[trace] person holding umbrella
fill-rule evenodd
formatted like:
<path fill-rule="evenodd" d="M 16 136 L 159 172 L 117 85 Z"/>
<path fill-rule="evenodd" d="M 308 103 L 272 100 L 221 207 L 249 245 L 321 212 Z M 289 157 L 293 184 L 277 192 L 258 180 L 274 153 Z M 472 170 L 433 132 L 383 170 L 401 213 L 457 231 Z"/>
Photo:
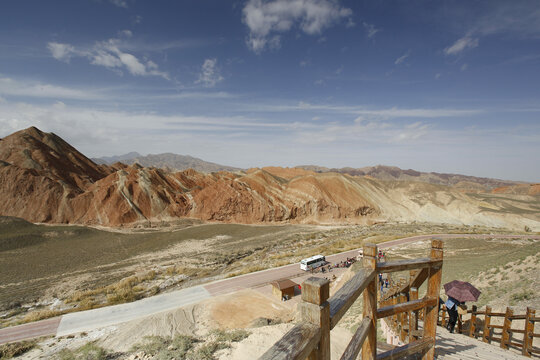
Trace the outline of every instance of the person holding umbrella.
<path fill-rule="evenodd" d="M 449 332 L 452 333 L 454 332 L 454 328 L 457 321 L 458 315 L 457 307 L 461 305 L 459 301 L 454 298 L 450 296 L 448 296 L 448 298 L 445 304 L 446 307 L 449 315 L 449 319 L 448 323 L 446 327 Z"/>
<path fill-rule="evenodd" d="M 455 280 L 443 285 L 448 298 L 445 304 L 450 318 L 447 327 L 450 333 L 453 333 L 455 325 L 457 321 L 458 315 L 458 307 L 467 301 L 476 301 L 481 293 L 481 292 L 472 285 L 470 283 L 456 280 Z"/>

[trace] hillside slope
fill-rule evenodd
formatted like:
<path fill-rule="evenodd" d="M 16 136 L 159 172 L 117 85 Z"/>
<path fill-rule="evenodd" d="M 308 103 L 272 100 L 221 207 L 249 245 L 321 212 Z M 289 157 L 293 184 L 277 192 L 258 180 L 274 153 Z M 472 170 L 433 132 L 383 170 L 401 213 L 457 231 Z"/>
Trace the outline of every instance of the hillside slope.
<path fill-rule="evenodd" d="M 109 166 L 97 165 L 54 134 L 47 134 L 30 127 L 0 140 L 0 215 L 15 216 L 34 222 L 91 224 L 107 226 L 118 226 L 188 217 L 210 221 L 231 222 L 251 224 L 275 222 L 338 224 L 342 223 L 369 224 L 382 221 L 425 222 L 496 226 L 522 230 L 526 225 L 533 230 L 540 230 L 540 195 L 487 194 L 483 195 L 465 194 L 446 186 L 407 181 L 385 181 L 336 173 L 317 173 L 305 170 L 274 167 L 232 173 L 223 171 L 207 174 L 191 170 L 175 172 L 155 168 L 120 164 Z"/>

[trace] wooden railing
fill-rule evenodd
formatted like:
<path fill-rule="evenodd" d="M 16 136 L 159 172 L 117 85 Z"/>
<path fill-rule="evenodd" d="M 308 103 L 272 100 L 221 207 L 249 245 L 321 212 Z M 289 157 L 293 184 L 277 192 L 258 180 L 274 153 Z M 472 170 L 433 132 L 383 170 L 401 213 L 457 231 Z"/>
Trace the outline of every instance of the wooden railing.
<path fill-rule="evenodd" d="M 458 315 L 457 332 L 471 337 L 478 338 L 487 343 L 498 342 L 501 348 L 506 349 L 513 347 L 521 350 L 523 355 L 528 356 L 535 354 L 540 354 L 540 348 L 533 347 L 533 339 L 540 337 L 540 333 L 535 333 L 535 323 L 540 321 L 534 309 L 528 308 L 524 315 L 515 315 L 512 309 L 507 307 L 505 312 L 499 313 L 493 312 L 490 306 L 486 306 L 484 310 L 478 311 L 477 306 L 474 305 L 466 312 L 472 316 L 468 322 L 468 329 L 464 331 L 463 315 Z M 412 301 L 418 298 L 418 288 L 427 278 L 427 271 L 423 269 L 419 272 L 411 271 L 409 282 L 402 280 L 394 283 L 381 297 L 380 304 L 384 306 L 402 306 L 408 299 Z M 401 342 L 417 340 L 420 333 L 418 329 L 418 320 L 423 318 L 422 310 L 409 312 L 408 314 L 393 316 L 385 322 Z M 444 327 L 447 323 L 447 308 L 442 303 L 439 324 Z M 523 328 L 519 329 L 512 328 L 512 320 L 524 320 Z M 504 318 L 503 325 L 491 324 L 491 318 Z M 512 334 L 523 334 L 523 339 L 514 339 Z M 500 330 L 500 334 L 495 334 L 493 330 Z M 483 324 L 480 320 L 483 315 Z"/>
<path fill-rule="evenodd" d="M 329 280 L 311 277 L 302 284 L 302 298 L 303 302 L 299 304 L 300 322 L 289 331 L 265 353 L 259 358 L 265 360 L 305 359 L 330 360 L 330 330 L 336 326 L 359 296 L 363 293 L 363 319 L 341 358 L 343 360 L 354 360 L 362 350 L 362 359 L 395 359 L 415 354 L 422 354 L 424 359 L 434 359 L 438 312 L 437 301 L 439 297 L 443 260 L 443 243 L 439 240 L 432 240 L 430 258 L 401 261 L 377 262 L 377 245 L 368 244 L 364 246 L 363 268 L 329 299 Z M 377 274 L 408 270 L 419 269 L 427 274 L 428 284 L 426 296 L 421 299 L 413 299 L 398 305 L 389 305 L 378 308 L 377 299 L 378 283 Z M 424 331 L 417 338 L 407 344 L 382 353 L 377 354 L 376 336 L 378 319 L 405 314 L 405 313 L 422 309 L 424 313 Z"/>
<path fill-rule="evenodd" d="M 500 343 L 501 348 L 506 349 L 513 347 L 521 350 L 523 355 L 529 357 L 533 354 L 540 354 L 540 349 L 533 346 L 533 339 L 540 337 L 540 333 L 535 333 L 535 323 L 540 322 L 540 317 L 536 317 L 536 310 L 528 307 L 525 314 L 519 315 L 514 313 L 513 309 L 507 307 L 505 312 L 493 312 L 491 306 L 486 306 L 483 311 L 478 311 L 476 305 L 472 305 L 472 309 L 466 311 L 472 316 L 468 322 L 468 329 L 464 331 L 464 323 L 462 315 L 458 315 L 457 332 L 466 334 L 471 337 L 478 338 L 487 343 L 496 342 Z M 440 324 L 443 326 L 447 323 L 446 306 L 442 307 Z M 521 329 L 512 328 L 512 322 L 515 320 L 524 320 L 524 325 Z M 496 325 L 491 323 L 492 318 L 504 318 L 502 325 Z M 523 334 L 521 339 L 514 339 L 512 334 Z M 500 333 L 495 334 L 494 330 L 500 330 Z M 483 325 L 481 322 L 483 315 Z M 478 326 L 479 321 L 482 325 Z"/>

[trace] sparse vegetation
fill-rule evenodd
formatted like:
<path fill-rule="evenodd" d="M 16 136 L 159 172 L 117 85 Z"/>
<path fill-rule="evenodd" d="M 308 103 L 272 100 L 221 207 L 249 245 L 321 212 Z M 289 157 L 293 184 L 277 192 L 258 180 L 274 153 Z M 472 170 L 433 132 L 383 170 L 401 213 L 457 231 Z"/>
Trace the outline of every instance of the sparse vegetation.
<path fill-rule="evenodd" d="M 37 342 L 35 339 L 31 341 L 25 341 L 0 345 L 0 359 L 9 359 L 23 354 L 27 352 L 35 347 Z"/>
<path fill-rule="evenodd" d="M 239 329 L 230 331 L 220 330 L 215 330 L 210 334 L 214 336 L 216 341 L 221 342 L 237 342 L 241 341 L 246 338 L 250 335 L 250 332 L 243 329 Z"/>
<path fill-rule="evenodd" d="M 132 347 L 131 352 L 134 353 L 142 352 L 153 357 L 156 360 L 182 359 L 197 360 L 209 360 L 214 359 L 214 353 L 219 350 L 229 348 L 232 342 L 237 342 L 246 338 L 250 333 L 245 330 L 235 330 L 231 331 L 219 330 L 212 330 L 204 340 L 189 336 L 182 335 L 178 335 L 173 338 L 168 338 L 160 336 L 153 336 L 145 337 L 143 342 Z"/>
<path fill-rule="evenodd" d="M 523 291 L 518 293 L 512 294 L 511 299 L 512 301 L 516 302 L 520 301 L 531 300 L 534 296 L 534 292 L 530 290 L 525 290 Z"/>
<path fill-rule="evenodd" d="M 105 360 L 109 359 L 109 352 L 101 347 L 97 346 L 95 343 L 91 342 L 82 346 L 75 350 L 63 349 L 56 354 L 53 358 L 55 360 Z"/>
<path fill-rule="evenodd" d="M 58 316 L 64 313 L 65 312 L 53 310 L 37 310 L 39 311 L 35 311 L 27 313 L 24 317 L 22 321 L 23 323 L 28 322 L 32 322 L 41 320 L 53 317 Z"/>
<path fill-rule="evenodd" d="M 192 350 L 194 346 L 199 340 L 193 337 L 182 335 L 178 335 L 172 338 L 167 338 L 159 336 L 152 336 L 146 337 L 142 343 L 136 345 L 132 348 L 132 352 L 137 352 L 141 351 L 148 355 L 152 356 L 157 360 L 184 359 L 188 353 Z"/>

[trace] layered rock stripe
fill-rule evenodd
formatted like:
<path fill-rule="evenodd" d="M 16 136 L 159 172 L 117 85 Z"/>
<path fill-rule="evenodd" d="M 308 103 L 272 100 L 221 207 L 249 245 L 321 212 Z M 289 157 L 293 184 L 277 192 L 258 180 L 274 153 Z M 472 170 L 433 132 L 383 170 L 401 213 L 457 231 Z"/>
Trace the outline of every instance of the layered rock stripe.
<path fill-rule="evenodd" d="M 274 168 L 252 169 L 245 172 L 217 172 L 208 174 L 190 170 L 175 172 L 136 164 L 128 166 L 120 163 L 112 165 L 97 165 L 55 134 L 42 132 L 34 127 L 15 133 L 0 140 L 0 215 L 20 217 L 32 222 L 114 226 L 174 220 L 187 217 L 209 221 L 252 224 L 268 223 L 371 224 L 383 221 L 410 221 L 502 227 L 523 230 L 526 226 L 533 231 L 540 231 L 540 203 L 536 184 L 512 188 L 519 195 L 497 194 L 467 194 L 451 187 L 420 182 L 379 180 L 364 176 L 354 176 L 338 173 L 316 173 L 310 170 Z"/>

